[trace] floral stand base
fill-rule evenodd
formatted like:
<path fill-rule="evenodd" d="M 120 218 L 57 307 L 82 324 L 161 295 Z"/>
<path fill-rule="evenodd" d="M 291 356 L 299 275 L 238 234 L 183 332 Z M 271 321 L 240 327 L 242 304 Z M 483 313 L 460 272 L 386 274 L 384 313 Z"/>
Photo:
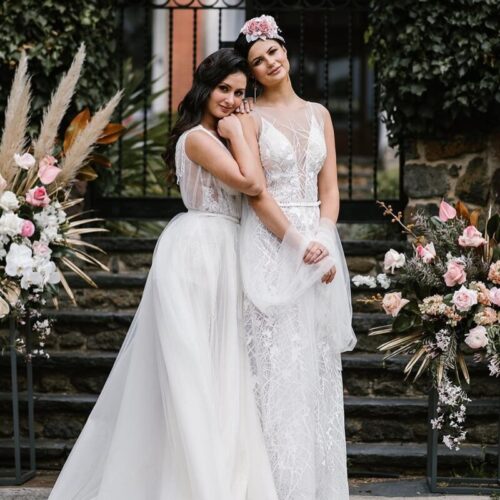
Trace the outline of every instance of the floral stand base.
<path fill-rule="evenodd" d="M 12 434 L 13 450 L 13 459 L 12 466 L 5 470 L 0 471 L 0 485 L 4 486 L 9 485 L 21 485 L 36 475 L 34 419 L 33 384 L 32 367 L 31 358 L 28 356 L 25 361 L 20 361 L 26 364 L 26 387 L 28 435 L 27 439 L 22 439 L 20 429 L 20 411 L 18 371 L 18 365 L 19 361 L 16 346 L 16 340 L 17 336 L 15 320 L 11 317 L 9 321 L 9 351 L 11 378 L 12 422 L 13 430 Z M 31 352 L 32 335 L 29 321 L 27 321 L 26 343 L 27 353 Z M 28 463 L 23 469 L 22 453 L 22 449 L 28 449 Z"/>
<path fill-rule="evenodd" d="M 497 456 L 497 463 L 496 478 L 453 477 L 448 477 L 438 476 L 438 444 L 439 430 L 435 429 L 429 423 L 427 450 L 427 482 L 431 493 L 483 494 L 495 493 L 500 494 L 500 414 L 499 416 L 499 439 L 496 452 Z M 429 422 L 437 417 L 437 404 L 438 398 L 436 390 L 432 390 L 429 395 Z"/>

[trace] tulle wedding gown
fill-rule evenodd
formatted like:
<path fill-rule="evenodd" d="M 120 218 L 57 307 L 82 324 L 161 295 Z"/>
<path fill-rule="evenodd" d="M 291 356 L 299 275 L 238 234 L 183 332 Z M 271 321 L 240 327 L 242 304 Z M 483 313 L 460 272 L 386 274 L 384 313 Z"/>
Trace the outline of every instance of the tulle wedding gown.
<path fill-rule="evenodd" d="M 353 349 L 356 341 L 351 325 L 352 314 L 348 273 L 340 241 L 334 224 L 320 218 L 318 195 L 318 176 L 326 157 L 323 113 L 319 104 L 308 103 L 299 111 L 277 112 L 275 108 L 256 106 L 253 115 L 259 127 L 259 149 L 269 191 L 292 223 L 282 242 L 266 229 L 249 206 L 244 206 L 241 239 L 241 257 L 243 284 L 245 295 L 244 316 L 250 360 L 255 379 L 255 389 L 266 443 L 280 500 L 343 500 L 348 498 L 342 383 L 340 352 Z M 319 240 L 327 246 L 331 256 L 317 265 L 305 265 L 302 260 L 307 244 L 311 239 Z M 338 273 L 330 285 L 320 283 L 321 276 L 334 263 Z"/>
<path fill-rule="evenodd" d="M 241 197 L 186 157 L 184 145 L 187 134 L 196 131 L 210 134 L 221 146 L 221 154 L 230 154 L 222 143 L 200 125 L 180 136 L 176 152 L 176 163 L 182 197 L 189 211 L 172 220 L 159 238 L 141 302 L 111 373 L 96 404 L 53 489 L 50 500 L 277 500 L 253 395 L 241 320 L 242 301 L 238 259 L 238 238 Z"/>

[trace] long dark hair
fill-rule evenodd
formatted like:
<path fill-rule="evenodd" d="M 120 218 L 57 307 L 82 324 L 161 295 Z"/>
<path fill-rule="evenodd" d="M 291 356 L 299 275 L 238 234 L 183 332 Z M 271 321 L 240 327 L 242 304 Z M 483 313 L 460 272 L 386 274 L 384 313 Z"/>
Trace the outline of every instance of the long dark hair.
<path fill-rule="evenodd" d="M 165 156 L 165 158 L 168 168 L 173 172 L 175 168 L 175 151 L 177 142 L 180 136 L 186 131 L 200 123 L 209 97 L 214 88 L 229 75 L 239 72 L 244 73 L 248 79 L 249 73 L 248 64 L 244 58 L 239 55 L 231 48 L 223 48 L 210 55 L 201 62 L 195 72 L 192 87 L 178 106 L 178 119 L 169 136 Z"/>

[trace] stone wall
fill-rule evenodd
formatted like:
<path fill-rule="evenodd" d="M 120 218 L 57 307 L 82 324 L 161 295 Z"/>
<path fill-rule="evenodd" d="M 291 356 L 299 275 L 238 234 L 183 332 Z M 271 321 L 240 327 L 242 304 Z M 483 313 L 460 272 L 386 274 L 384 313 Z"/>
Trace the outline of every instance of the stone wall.
<path fill-rule="evenodd" d="M 437 208 L 442 198 L 449 202 L 463 201 L 469 208 L 486 208 L 490 202 L 500 203 L 500 131 L 487 137 L 479 139 L 470 139 L 463 137 L 459 137 L 446 141 L 417 141 L 408 155 L 404 175 L 404 187 L 409 200 L 405 216 L 411 216 L 418 208 L 437 213 Z"/>

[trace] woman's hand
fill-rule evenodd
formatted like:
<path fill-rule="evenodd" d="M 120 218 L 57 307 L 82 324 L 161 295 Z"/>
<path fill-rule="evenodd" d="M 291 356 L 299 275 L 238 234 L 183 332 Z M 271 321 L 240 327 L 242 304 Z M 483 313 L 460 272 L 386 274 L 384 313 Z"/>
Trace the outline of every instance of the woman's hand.
<path fill-rule="evenodd" d="M 218 121 L 217 130 L 219 136 L 230 141 L 236 138 L 244 138 L 243 129 L 240 120 L 234 115 L 230 115 L 223 118 Z"/>
<path fill-rule="evenodd" d="M 242 103 L 236 108 L 234 112 L 237 113 L 250 113 L 254 108 L 254 99 L 251 97 L 242 100 Z"/>
<path fill-rule="evenodd" d="M 311 241 L 308 246 L 304 255 L 303 259 L 304 263 L 309 264 L 315 264 L 319 262 L 329 255 L 329 251 L 325 246 L 320 243 L 316 241 Z"/>
<path fill-rule="evenodd" d="M 328 272 L 324 274 L 321 280 L 322 283 L 328 284 L 332 282 L 336 274 L 336 268 L 334 265 Z"/>

